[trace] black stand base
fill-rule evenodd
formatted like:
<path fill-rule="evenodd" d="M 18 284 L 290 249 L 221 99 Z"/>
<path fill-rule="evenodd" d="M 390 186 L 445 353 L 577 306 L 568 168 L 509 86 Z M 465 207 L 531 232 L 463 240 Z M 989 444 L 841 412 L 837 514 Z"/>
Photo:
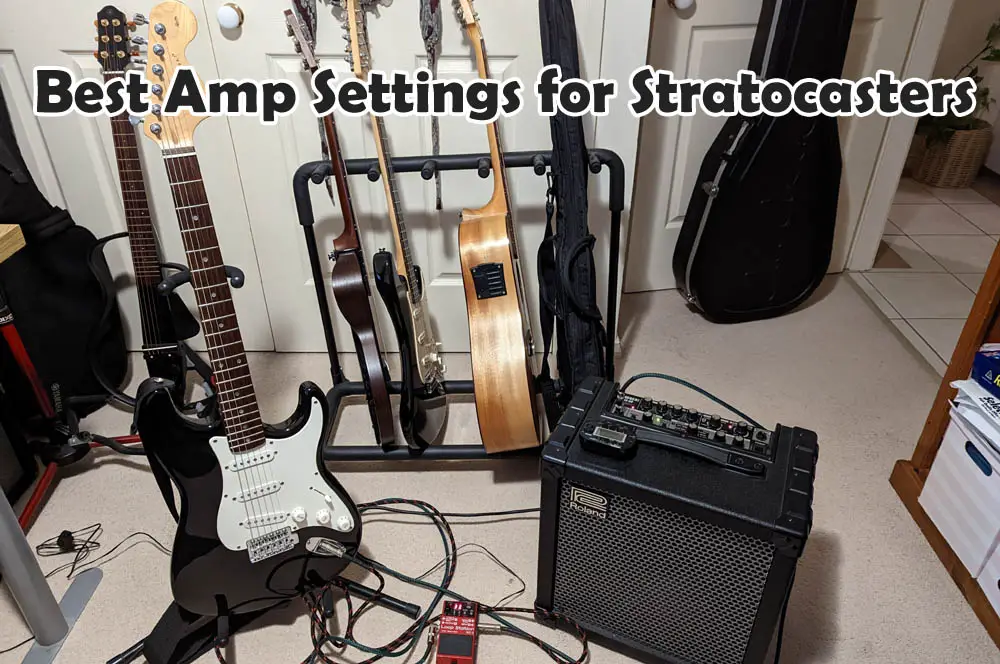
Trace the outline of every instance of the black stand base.
<path fill-rule="evenodd" d="M 354 462 L 395 461 L 412 459 L 462 461 L 476 461 L 521 456 L 532 453 L 537 454 L 540 448 L 500 454 L 488 454 L 482 444 L 472 445 L 433 445 L 421 450 L 402 446 L 386 450 L 374 444 L 337 446 L 330 444 L 323 451 L 324 460 L 331 462 Z M 358 381 L 337 382 L 327 394 L 327 400 L 335 423 L 343 406 L 344 397 L 366 396 L 365 383 Z M 441 385 L 446 395 L 474 395 L 473 380 L 455 380 L 443 381 Z M 394 395 L 402 393 L 402 384 L 398 381 L 390 381 L 389 392 Z"/>

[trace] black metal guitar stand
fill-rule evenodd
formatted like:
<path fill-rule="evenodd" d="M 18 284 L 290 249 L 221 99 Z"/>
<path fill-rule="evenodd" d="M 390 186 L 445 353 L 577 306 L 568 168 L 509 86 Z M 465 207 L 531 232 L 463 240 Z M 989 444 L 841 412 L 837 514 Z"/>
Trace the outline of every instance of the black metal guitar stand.
<path fill-rule="evenodd" d="M 322 184 L 333 170 L 329 161 L 307 162 L 298 168 L 292 181 L 299 222 L 302 226 L 311 267 L 331 368 L 333 387 L 326 396 L 335 421 L 345 397 L 366 395 L 364 382 L 347 380 L 338 357 L 326 285 L 327 279 L 323 269 L 314 229 L 315 218 L 310 195 L 310 184 Z M 589 165 L 592 173 L 599 174 L 604 167 L 608 168 L 610 179 L 609 209 L 611 214 L 606 354 L 607 375 L 614 376 L 614 352 L 620 245 L 621 216 L 625 206 L 625 169 L 621 158 L 612 150 L 596 149 L 589 152 Z M 402 446 L 386 451 L 376 445 L 328 445 L 324 450 L 324 459 L 328 461 L 374 461 L 412 459 L 435 460 L 483 460 L 518 454 L 514 453 L 488 455 L 482 444 L 472 445 L 433 445 L 422 450 Z M 491 170 L 490 154 L 462 154 L 431 157 L 427 156 L 392 158 L 392 166 L 396 173 L 420 173 L 424 180 L 431 180 L 438 171 L 476 170 L 481 178 L 489 177 Z M 551 163 L 551 151 L 509 153 L 505 155 L 505 167 L 510 168 L 531 167 L 536 175 L 545 176 Z M 365 175 L 371 183 L 379 180 L 380 172 L 377 158 L 347 160 L 346 164 L 348 175 Z M 442 381 L 443 391 L 449 395 L 474 394 L 473 381 L 469 380 Z M 401 384 L 394 380 L 389 387 L 390 394 L 400 394 Z"/>

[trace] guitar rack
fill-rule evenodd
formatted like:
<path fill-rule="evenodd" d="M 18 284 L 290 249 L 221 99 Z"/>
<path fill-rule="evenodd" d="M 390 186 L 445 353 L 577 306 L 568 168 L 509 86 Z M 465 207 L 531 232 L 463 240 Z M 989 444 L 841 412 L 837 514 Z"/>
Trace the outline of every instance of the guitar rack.
<path fill-rule="evenodd" d="M 333 379 L 333 388 L 326 394 L 330 410 L 336 423 L 345 397 L 366 395 L 364 382 L 347 380 L 339 360 L 328 296 L 328 278 L 322 267 L 314 227 L 315 220 L 309 184 L 322 184 L 333 170 L 329 160 L 303 163 L 294 174 L 293 188 L 299 222 L 303 230 L 317 297 Z M 625 204 L 625 169 L 621 158 L 611 150 L 595 149 L 588 152 L 589 168 L 593 174 L 598 174 L 607 166 L 610 179 L 609 201 L 610 223 L 606 351 L 607 376 L 614 376 L 614 360 L 621 220 Z M 377 445 L 328 445 L 323 452 L 324 460 L 333 462 L 350 461 L 362 462 L 403 460 L 408 459 L 466 461 L 490 459 L 524 454 L 525 451 L 488 455 L 483 445 L 433 445 L 422 450 L 401 446 L 386 451 Z M 476 170 L 482 179 L 491 176 L 490 154 L 462 154 L 438 156 L 397 157 L 390 159 L 395 173 L 420 173 L 424 180 L 431 180 L 438 171 Z M 503 157 L 507 168 L 532 168 L 536 176 L 545 176 L 551 164 L 552 151 L 509 152 Z M 381 176 L 377 157 L 346 160 L 348 175 L 365 175 L 370 182 L 377 182 Z M 473 380 L 444 380 L 441 384 L 446 395 L 474 395 Z M 400 394 L 401 382 L 389 381 L 390 394 Z M 538 447 L 526 450 L 537 453 Z"/>

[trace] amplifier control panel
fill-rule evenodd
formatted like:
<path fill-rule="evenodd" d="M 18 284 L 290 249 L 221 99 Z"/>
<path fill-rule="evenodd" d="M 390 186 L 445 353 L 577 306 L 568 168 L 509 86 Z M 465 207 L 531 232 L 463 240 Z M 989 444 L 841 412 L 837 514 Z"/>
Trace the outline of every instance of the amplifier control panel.
<path fill-rule="evenodd" d="M 606 405 L 601 419 L 612 421 L 620 421 L 638 429 L 645 429 L 704 443 L 725 450 L 772 461 L 774 453 L 774 432 L 742 421 L 732 421 L 713 414 L 704 413 L 690 408 L 634 395 L 619 391 Z"/>

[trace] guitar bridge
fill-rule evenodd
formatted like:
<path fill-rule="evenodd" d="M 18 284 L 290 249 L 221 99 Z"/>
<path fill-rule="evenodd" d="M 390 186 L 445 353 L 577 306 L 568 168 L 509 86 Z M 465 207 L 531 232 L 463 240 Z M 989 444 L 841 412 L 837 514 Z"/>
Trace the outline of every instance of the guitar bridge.
<path fill-rule="evenodd" d="M 293 533 L 291 527 L 287 527 L 247 540 L 246 547 L 252 564 L 280 554 L 292 549 L 297 545 L 299 540 L 298 535 Z"/>
<path fill-rule="evenodd" d="M 477 297 L 480 300 L 503 296 L 507 294 L 504 272 L 502 263 L 483 263 L 470 269 Z"/>

